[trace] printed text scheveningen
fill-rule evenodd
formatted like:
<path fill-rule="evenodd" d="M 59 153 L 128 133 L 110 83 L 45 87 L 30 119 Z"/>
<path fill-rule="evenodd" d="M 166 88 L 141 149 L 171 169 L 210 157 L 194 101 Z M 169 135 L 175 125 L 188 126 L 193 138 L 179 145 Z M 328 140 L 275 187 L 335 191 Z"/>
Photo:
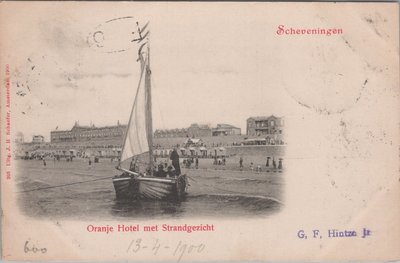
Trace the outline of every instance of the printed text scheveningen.
<path fill-rule="evenodd" d="M 314 28 L 301 28 L 287 27 L 284 25 L 278 25 L 277 29 L 276 34 L 281 35 L 323 35 L 328 36 L 335 35 L 339 35 L 343 34 L 343 29 L 341 28 L 322 28 L 318 27 Z"/>

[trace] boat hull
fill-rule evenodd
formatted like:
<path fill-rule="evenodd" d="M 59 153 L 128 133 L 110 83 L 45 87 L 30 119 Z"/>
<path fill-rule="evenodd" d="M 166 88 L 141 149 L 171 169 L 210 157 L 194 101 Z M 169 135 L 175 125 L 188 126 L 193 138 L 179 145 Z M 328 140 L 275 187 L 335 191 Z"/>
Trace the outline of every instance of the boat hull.
<path fill-rule="evenodd" d="M 175 178 L 142 177 L 121 176 L 113 178 L 113 183 L 116 193 L 117 199 L 124 200 L 149 199 L 158 200 L 181 200 L 185 196 L 186 192 L 187 182 L 186 175 L 181 175 Z"/>

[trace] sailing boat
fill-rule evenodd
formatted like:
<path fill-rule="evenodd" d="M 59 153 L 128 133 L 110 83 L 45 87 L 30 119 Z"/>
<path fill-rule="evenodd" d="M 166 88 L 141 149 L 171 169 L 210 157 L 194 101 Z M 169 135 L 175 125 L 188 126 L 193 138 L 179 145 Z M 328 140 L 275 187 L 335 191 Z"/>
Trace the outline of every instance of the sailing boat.
<path fill-rule="evenodd" d="M 138 61 L 140 61 L 141 71 L 139 82 L 123 144 L 119 164 L 116 168 L 123 174 L 113 177 L 113 183 L 116 193 L 117 199 L 131 200 L 140 199 L 151 199 L 160 200 L 165 199 L 180 200 L 185 196 L 187 187 L 187 180 L 186 175 L 180 174 L 162 177 L 157 177 L 158 173 L 154 168 L 153 147 L 152 112 L 151 93 L 150 46 L 149 48 L 148 32 L 142 37 L 143 32 L 147 25 L 147 23 L 142 29 L 138 28 L 139 37 L 135 41 L 139 43 L 143 42 L 138 51 Z M 123 163 L 131 159 L 132 161 L 129 169 L 122 168 Z"/>

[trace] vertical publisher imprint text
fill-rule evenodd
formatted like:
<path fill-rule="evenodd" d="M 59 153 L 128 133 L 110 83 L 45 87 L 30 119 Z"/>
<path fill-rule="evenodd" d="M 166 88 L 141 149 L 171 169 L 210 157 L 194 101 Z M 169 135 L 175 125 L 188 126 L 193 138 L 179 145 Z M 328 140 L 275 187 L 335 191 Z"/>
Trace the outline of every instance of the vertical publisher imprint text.
<path fill-rule="evenodd" d="M 5 150 L 5 165 L 6 169 L 5 172 L 6 180 L 10 180 L 11 178 L 11 162 L 12 158 L 11 151 L 11 109 L 10 88 L 10 69 L 9 64 L 6 64 L 5 69 L 5 81 L 4 79 L 5 87 L 5 113 L 6 117 L 5 126 L 5 136 L 4 140 Z"/>

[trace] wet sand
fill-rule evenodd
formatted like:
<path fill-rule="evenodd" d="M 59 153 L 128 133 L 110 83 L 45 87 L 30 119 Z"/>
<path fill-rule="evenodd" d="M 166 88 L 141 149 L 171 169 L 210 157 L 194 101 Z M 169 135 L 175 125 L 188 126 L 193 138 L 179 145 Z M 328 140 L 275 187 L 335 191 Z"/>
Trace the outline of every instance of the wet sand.
<path fill-rule="evenodd" d="M 162 201 L 133 201 L 121 202 L 116 200 L 111 177 L 119 173 L 115 168 L 116 163 L 106 159 L 101 159 L 99 163 L 89 166 L 86 159 L 74 159 L 73 162 L 46 160 L 46 168 L 41 160 L 15 160 L 18 168 L 16 179 L 17 185 L 20 191 L 29 191 L 18 194 L 19 206 L 23 213 L 31 217 L 48 218 L 78 218 L 111 220 L 115 218 L 145 218 L 204 217 L 223 217 L 238 216 L 243 217 L 266 216 L 278 212 L 282 206 L 282 195 L 285 171 L 269 171 L 265 168 L 263 172 L 258 173 L 246 167 L 244 171 L 240 171 L 237 164 L 232 163 L 225 166 L 218 166 L 212 165 L 212 160 L 200 160 L 199 169 L 188 169 L 182 168 L 182 172 L 188 175 L 190 184 L 186 199 L 180 202 Z M 67 184 L 67 186 L 30 191 L 36 189 L 57 186 Z"/>

